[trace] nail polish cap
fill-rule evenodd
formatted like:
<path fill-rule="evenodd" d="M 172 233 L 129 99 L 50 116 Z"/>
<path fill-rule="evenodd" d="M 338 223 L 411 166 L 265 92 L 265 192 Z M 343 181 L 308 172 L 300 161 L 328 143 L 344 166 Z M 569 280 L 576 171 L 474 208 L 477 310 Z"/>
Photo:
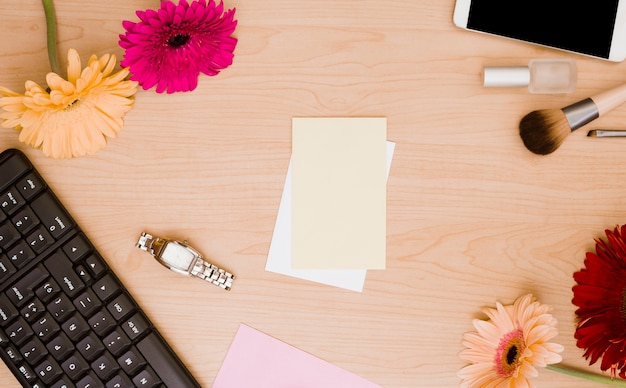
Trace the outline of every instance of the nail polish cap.
<path fill-rule="evenodd" d="M 483 85 L 486 87 L 501 87 L 528 86 L 530 83 L 530 69 L 527 67 L 516 66 L 514 67 L 485 67 L 483 73 Z"/>

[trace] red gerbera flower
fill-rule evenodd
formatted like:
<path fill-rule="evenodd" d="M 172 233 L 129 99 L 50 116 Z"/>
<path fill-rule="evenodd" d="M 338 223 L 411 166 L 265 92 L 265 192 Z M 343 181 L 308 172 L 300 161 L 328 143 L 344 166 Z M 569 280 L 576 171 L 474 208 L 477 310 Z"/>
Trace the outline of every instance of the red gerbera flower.
<path fill-rule="evenodd" d="M 578 323 L 575 333 L 578 348 L 586 349 L 584 355 L 591 365 L 601 359 L 601 367 L 603 371 L 610 370 L 611 376 L 615 377 L 619 372 L 619 377 L 626 378 L 626 242 L 624 238 L 626 234 L 626 225 L 615 228 L 613 232 L 606 230 L 607 242 L 596 238 L 596 253 L 587 252 L 584 268 L 574 274 L 574 278 L 578 284 L 573 287 L 573 304 L 579 307 L 576 311 Z"/>
<path fill-rule="evenodd" d="M 199 74 L 216 75 L 222 69 L 232 64 L 237 39 L 231 36 L 238 22 L 234 18 L 235 8 L 224 12 L 223 2 L 218 5 L 212 0 L 195 0 L 190 4 L 185 0 L 180 0 L 179 6 L 167 0 L 162 2 L 159 10 L 136 11 L 139 22 L 124 21 L 123 26 L 126 30 L 126 35 L 120 35 L 119 45 L 126 50 L 121 66 L 129 68 L 132 80 L 137 81 L 145 90 L 155 86 L 158 93 L 166 92 L 189 91 L 196 89 Z"/>

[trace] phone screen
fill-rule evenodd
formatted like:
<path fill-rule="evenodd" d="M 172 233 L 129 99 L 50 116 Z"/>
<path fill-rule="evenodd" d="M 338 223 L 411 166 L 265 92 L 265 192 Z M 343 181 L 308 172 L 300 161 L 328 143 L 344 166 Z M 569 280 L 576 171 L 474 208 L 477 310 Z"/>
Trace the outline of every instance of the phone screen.
<path fill-rule="evenodd" d="M 578 2 L 571 0 L 472 0 L 470 7 L 467 28 L 475 30 L 562 49 L 603 58 L 609 58 L 612 38 L 619 0 L 597 0 L 592 2 Z"/>

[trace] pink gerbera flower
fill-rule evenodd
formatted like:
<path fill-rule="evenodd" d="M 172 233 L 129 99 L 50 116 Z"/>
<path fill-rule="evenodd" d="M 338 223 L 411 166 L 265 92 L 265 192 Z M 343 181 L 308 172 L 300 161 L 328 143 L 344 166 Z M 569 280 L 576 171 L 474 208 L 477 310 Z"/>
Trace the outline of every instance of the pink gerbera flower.
<path fill-rule="evenodd" d="M 185 0 L 181 0 L 177 6 L 172 1 L 162 1 L 159 10 L 136 11 L 139 22 L 124 21 L 123 26 L 126 30 L 125 34 L 120 36 L 119 45 L 126 50 L 121 66 L 129 68 L 132 80 L 137 81 L 145 90 L 156 86 L 157 93 L 195 90 L 200 72 L 212 76 L 232 64 L 237 39 L 231 36 L 238 22 L 234 18 L 235 8 L 225 12 L 221 0 L 218 6 L 213 0 L 195 0 L 190 4 Z"/>

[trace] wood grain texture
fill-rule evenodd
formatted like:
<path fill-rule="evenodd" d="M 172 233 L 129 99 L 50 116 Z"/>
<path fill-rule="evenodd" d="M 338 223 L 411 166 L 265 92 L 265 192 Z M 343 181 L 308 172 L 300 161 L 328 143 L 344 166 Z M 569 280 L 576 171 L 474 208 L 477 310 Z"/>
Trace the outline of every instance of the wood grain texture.
<path fill-rule="evenodd" d="M 599 372 L 598 366 L 588 367 L 574 341 L 573 273 L 582 266 L 584 255 L 604 229 L 626 222 L 626 139 L 590 139 L 585 136 L 589 126 L 574 132 L 554 154 L 540 157 L 525 150 L 516 130 L 520 117 L 534 109 L 560 107 L 626 82 L 626 66 L 460 30 L 452 25 L 453 1 L 400 0 L 386 1 L 256 1 L 228 0 L 225 7 L 236 7 L 238 44 L 233 65 L 215 77 L 202 76 L 195 92 L 161 96 L 152 91 L 139 91 L 120 135 L 95 156 L 63 161 L 50 159 L 18 142 L 16 130 L 0 130 L 0 147 L 24 149 L 203 386 L 210 388 L 238 326 L 242 322 L 388 388 L 457 387 L 462 334 L 472 329 L 471 319 L 481 317 L 480 308 L 530 292 L 554 307 L 567 364 Z M 266 272 L 264 268 L 290 155 L 292 117 L 383 116 L 388 118 L 388 138 L 397 143 L 388 184 L 387 233 L 387 271 L 369 271 L 363 293 L 354 293 Z M 122 20 L 132 18 L 136 9 L 157 8 L 158 1 L 105 1 L 57 0 L 60 63 L 69 47 L 77 48 L 83 57 L 110 52 L 123 56 L 117 42 Z M 0 47 L 0 84 L 21 92 L 27 78 L 43 83 L 47 69 L 44 17 L 39 2 L 4 2 L 0 2 L 2 19 Z M 480 82 L 484 65 L 521 65 L 533 58 L 566 56 L 576 59 L 579 71 L 578 89 L 566 96 L 531 95 L 524 89 L 484 89 Z M 188 240 L 214 262 L 232 270 L 238 277 L 230 294 L 168 272 L 133 245 L 142 230 Z M 538 387 L 598 386 L 543 370 L 535 381 Z M 592 128 L 625 128 L 626 105 L 598 119 Z M 0 388 L 17 386 L 5 366 L 0 366 Z"/>

